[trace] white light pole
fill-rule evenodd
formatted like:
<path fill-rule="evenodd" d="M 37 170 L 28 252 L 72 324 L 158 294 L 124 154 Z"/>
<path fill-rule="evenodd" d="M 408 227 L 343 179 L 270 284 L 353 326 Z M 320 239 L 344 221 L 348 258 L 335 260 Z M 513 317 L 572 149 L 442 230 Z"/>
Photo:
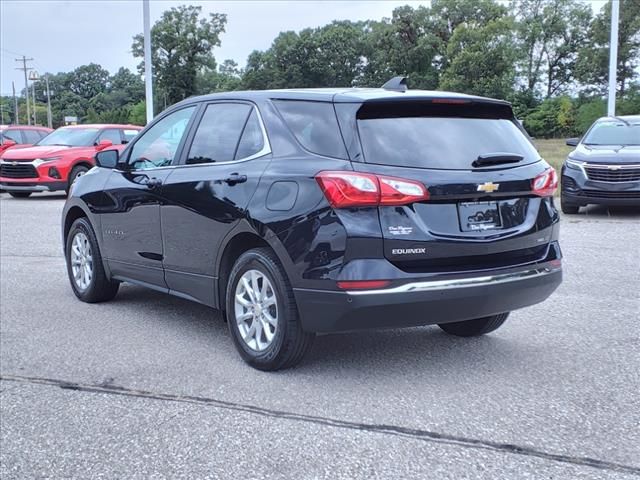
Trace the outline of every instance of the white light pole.
<path fill-rule="evenodd" d="M 146 119 L 148 124 L 153 118 L 153 100 L 152 77 L 152 67 L 151 44 L 150 19 L 149 0 L 143 0 L 143 12 L 144 34 L 144 54 L 145 76 L 145 89 L 146 111 Z"/>
<path fill-rule="evenodd" d="M 620 0 L 611 0 L 611 21 L 610 44 L 609 75 L 608 104 L 607 116 L 615 116 L 616 89 L 617 77 L 617 62 L 618 40 L 618 32 L 619 14 Z"/>

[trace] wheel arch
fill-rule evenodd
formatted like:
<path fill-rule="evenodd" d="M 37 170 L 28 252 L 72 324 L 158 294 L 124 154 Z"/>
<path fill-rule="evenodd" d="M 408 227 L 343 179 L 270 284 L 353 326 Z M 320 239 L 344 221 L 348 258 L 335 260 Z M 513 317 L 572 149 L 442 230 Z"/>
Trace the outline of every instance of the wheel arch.
<path fill-rule="evenodd" d="M 265 238 L 248 227 L 230 233 L 225 242 L 224 247 L 218 256 L 216 269 L 218 281 L 217 282 L 217 302 L 220 309 L 225 311 L 225 298 L 228 279 L 233 266 L 239 257 L 245 252 L 254 248 L 266 247 L 272 250 L 283 266 L 291 282 L 290 268 L 293 266 L 284 248 L 279 242 L 276 236 Z"/>

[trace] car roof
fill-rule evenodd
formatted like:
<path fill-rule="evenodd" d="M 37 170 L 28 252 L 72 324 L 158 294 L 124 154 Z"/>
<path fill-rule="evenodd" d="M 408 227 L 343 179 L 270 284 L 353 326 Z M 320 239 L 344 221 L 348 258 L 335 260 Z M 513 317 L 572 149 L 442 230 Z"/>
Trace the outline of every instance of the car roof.
<path fill-rule="evenodd" d="M 53 131 L 54 130 L 44 126 L 40 126 L 18 125 L 0 125 L 0 130 L 12 130 L 16 129 L 35 130 Z"/>
<path fill-rule="evenodd" d="M 311 88 L 309 89 L 283 89 L 248 91 L 238 91 L 215 93 L 187 99 L 179 103 L 184 104 L 199 101 L 210 101 L 226 99 L 264 100 L 271 99 L 315 101 L 341 103 L 356 103 L 386 101 L 414 101 L 440 99 L 464 100 L 477 102 L 502 104 L 509 105 L 509 102 L 483 97 L 464 94 L 455 92 L 420 90 L 410 90 L 402 91 L 379 88 Z"/>
<path fill-rule="evenodd" d="M 127 128 L 141 130 L 143 127 L 135 125 L 125 124 L 80 124 L 76 125 L 71 125 L 60 127 L 63 128 L 119 128 Z"/>
<path fill-rule="evenodd" d="M 608 116 L 602 117 L 597 120 L 597 122 L 603 122 L 621 120 L 632 123 L 640 122 L 640 115 L 623 115 L 619 116 Z"/>

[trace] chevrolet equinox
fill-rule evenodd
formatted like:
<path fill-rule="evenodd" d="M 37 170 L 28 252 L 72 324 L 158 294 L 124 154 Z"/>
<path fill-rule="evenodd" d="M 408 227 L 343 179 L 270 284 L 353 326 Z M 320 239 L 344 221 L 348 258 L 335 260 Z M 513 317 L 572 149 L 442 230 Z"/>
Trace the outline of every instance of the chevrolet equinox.
<path fill-rule="evenodd" d="M 562 275 L 557 212 L 552 198 L 558 182 L 555 172 L 539 155 L 506 102 L 455 93 L 407 90 L 405 80 L 396 77 L 379 89 L 304 89 L 221 93 L 187 99 L 163 112 L 121 151 L 106 149 L 96 154 L 97 165 L 75 183 L 63 211 L 62 228 L 68 275 L 75 295 L 85 303 L 112 300 L 121 282 L 137 284 L 223 310 L 234 343 L 245 362 L 264 371 L 295 366 L 309 349 L 316 333 L 438 324 L 446 333 L 466 337 L 489 333 L 503 324 L 512 310 L 542 302 L 560 285 Z"/>

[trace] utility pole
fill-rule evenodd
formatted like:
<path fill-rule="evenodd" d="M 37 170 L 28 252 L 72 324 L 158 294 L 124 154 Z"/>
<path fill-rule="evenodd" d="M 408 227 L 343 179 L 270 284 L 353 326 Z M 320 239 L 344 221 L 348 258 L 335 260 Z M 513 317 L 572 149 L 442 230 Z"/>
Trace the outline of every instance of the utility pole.
<path fill-rule="evenodd" d="M 19 116 L 18 103 L 15 90 L 15 82 L 12 81 L 13 98 L 14 102 L 14 115 L 15 113 L 14 122 L 17 126 L 18 125 L 20 124 L 19 120 Z"/>
<path fill-rule="evenodd" d="M 37 115 L 36 104 L 35 85 L 35 81 L 32 81 L 32 86 L 33 114 L 33 124 L 37 126 Z"/>
<path fill-rule="evenodd" d="M 33 58 L 27 58 L 23 55 L 21 59 L 15 59 L 16 62 L 22 62 L 23 67 L 17 67 L 16 70 L 22 70 L 24 74 L 25 86 L 25 94 L 27 113 L 27 121 L 28 125 L 31 125 L 30 111 L 29 100 L 29 93 L 27 73 L 30 68 L 27 67 L 27 61 L 33 61 Z M 35 104 L 34 107 L 35 109 Z"/>
<path fill-rule="evenodd" d="M 609 75 L 608 102 L 607 116 L 615 116 L 616 96 L 617 72 L 617 62 L 618 40 L 619 42 L 618 34 L 619 12 L 620 0 L 611 0 L 611 21 L 610 44 Z"/>
<path fill-rule="evenodd" d="M 153 118 L 153 66 L 151 63 L 151 21 L 149 18 L 149 0 L 142 0 L 142 20 L 144 24 L 144 92 L 145 102 L 147 105 L 147 123 L 151 122 Z"/>
<path fill-rule="evenodd" d="M 46 73 L 45 76 L 46 91 L 47 99 L 47 124 L 48 128 L 52 128 L 52 115 L 50 97 L 50 93 L 48 77 L 48 73 Z"/>

